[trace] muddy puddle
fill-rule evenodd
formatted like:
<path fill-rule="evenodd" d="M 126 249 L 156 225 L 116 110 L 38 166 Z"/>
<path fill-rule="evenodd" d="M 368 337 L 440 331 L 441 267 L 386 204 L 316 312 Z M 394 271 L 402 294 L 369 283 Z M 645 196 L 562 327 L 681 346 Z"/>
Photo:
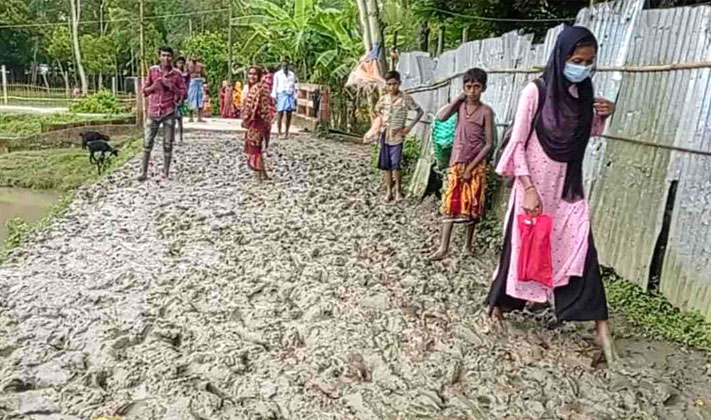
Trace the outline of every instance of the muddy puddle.
<path fill-rule="evenodd" d="M 4 248 L 7 236 L 7 229 L 6 222 L 12 219 L 18 217 L 29 223 L 36 222 L 46 215 L 59 198 L 60 193 L 49 191 L 40 191 L 17 188 L 8 188 L 0 187 L 0 250 Z"/>

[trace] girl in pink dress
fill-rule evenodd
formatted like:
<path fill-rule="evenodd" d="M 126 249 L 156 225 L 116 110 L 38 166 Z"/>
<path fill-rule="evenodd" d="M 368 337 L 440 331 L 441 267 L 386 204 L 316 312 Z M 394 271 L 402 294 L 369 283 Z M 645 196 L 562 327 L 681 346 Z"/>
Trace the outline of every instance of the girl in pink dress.
<path fill-rule="evenodd" d="M 596 340 L 602 347 L 609 364 L 616 359 L 609 329 L 607 303 L 591 229 L 588 204 L 584 197 L 582 167 L 586 147 L 590 137 L 601 134 L 606 120 L 614 112 L 615 104 L 603 98 L 594 98 L 592 78 L 598 45 L 594 35 L 584 27 L 568 26 L 559 36 L 540 83 L 541 89 L 533 82 L 524 89 L 519 100 L 510 142 L 504 151 L 497 168 L 499 174 L 516 178 L 509 202 L 505 227 L 504 246 L 487 301 L 490 315 L 503 319 L 503 312 L 523 308 L 527 301 L 544 303 L 553 299 L 557 319 L 563 321 L 596 321 Z M 553 289 L 535 282 L 519 281 L 517 267 L 520 250 L 519 234 L 515 224 L 516 216 L 524 213 L 532 215 L 547 214 L 553 221 L 551 240 L 553 271 Z"/>

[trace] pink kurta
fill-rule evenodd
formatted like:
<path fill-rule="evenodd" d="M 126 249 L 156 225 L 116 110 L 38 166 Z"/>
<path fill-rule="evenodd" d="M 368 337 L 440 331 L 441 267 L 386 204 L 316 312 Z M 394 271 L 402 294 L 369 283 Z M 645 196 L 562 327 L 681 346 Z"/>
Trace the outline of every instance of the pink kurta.
<path fill-rule="evenodd" d="M 505 176 L 530 176 L 532 182 L 539 194 L 543 208 L 543 213 L 552 217 L 553 227 L 551 239 L 554 287 L 560 287 L 568 284 L 570 276 L 582 276 L 587 252 L 590 223 L 588 204 L 585 199 L 572 203 L 562 200 L 562 192 L 567 164 L 550 159 L 542 148 L 534 129 L 526 149 L 525 144 L 538 104 L 538 91 L 535 84 L 530 83 L 523 91 L 519 100 L 510 142 L 504 151 L 495 172 Z M 506 286 L 506 294 L 512 297 L 537 302 L 543 302 L 550 300 L 553 290 L 535 282 L 519 282 L 517 268 L 520 245 L 518 229 L 514 226 L 512 230 L 510 264 Z M 506 220 L 506 224 L 510 220 L 511 210 L 517 215 L 524 213 L 522 206 L 525 191 L 521 182 L 517 178 L 510 197 Z M 592 136 L 596 136 L 602 133 L 606 118 L 596 116 L 593 121 Z"/>

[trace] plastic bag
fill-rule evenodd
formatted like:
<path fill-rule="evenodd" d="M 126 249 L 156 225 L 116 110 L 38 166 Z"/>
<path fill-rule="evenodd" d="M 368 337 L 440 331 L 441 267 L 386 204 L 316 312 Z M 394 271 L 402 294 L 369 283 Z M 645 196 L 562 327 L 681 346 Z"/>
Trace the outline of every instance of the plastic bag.
<path fill-rule="evenodd" d="M 533 217 L 529 215 L 523 214 L 517 216 L 521 246 L 518 263 L 518 275 L 519 281 L 525 282 L 530 281 L 534 281 L 543 285 L 549 288 L 553 288 L 553 279 L 552 260 L 551 241 L 552 221 L 551 217 L 544 215 Z"/>
<path fill-rule="evenodd" d="M 455 113 L 447 121 L 439 121 L 435 117 L 432 130 L 432 137 L 434 149 L 434 154 L 440 169 L 448 168 L 454 141 L 456 136 L 457 114 Z"/>

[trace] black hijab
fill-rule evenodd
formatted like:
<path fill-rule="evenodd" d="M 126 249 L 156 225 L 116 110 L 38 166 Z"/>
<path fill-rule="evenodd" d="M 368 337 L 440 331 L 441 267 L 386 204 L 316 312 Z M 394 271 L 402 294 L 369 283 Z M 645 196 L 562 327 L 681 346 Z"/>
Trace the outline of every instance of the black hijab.
<path fill-rule="evenodd" d="M 566 26 L 558 38 L 542 78 L 546 89 L 545 101 L 536 125 L 536 132 L 542 148 L 552 160 L 567 163 L 562 199 L 572 202 L 584 198 L 582 167 L 585 152 L 591 133 L 594 114 L 593 110 L 594 96 L 592 81 L 589 77 L 577 84 L 577 98 L 570 93 L 571 84 L 564 75 L 564 69 L 568 58 L 580 44 L 593 44 L 597 53 L 598 46 L 595 36 L 586 28 L 578 26 Z"/>

